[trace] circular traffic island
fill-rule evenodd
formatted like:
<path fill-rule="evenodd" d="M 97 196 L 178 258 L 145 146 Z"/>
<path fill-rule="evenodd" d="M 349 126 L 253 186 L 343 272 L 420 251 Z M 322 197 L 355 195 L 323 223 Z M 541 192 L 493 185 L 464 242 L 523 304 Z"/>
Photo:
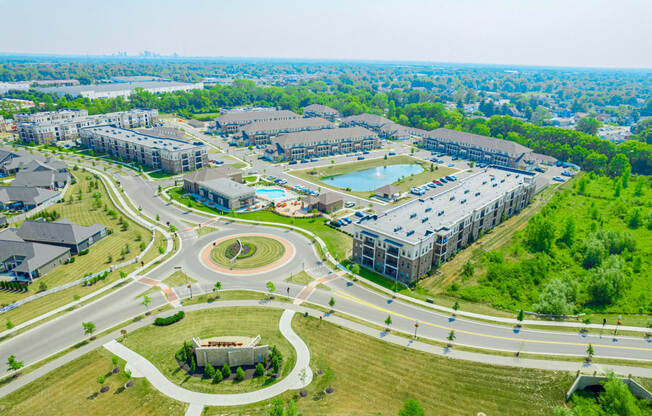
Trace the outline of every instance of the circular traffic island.
<path fill-rule="evenodd" d="M 241 234 L 233 236 L 224 237 L 213 242 L 203 249 L 200 258 L 205 265 L 217 271 L 228 274 L 254 273 L 272 270 L 285 264 L 294 256 L 294 246 L 283 238 L 266 234 Z"/>

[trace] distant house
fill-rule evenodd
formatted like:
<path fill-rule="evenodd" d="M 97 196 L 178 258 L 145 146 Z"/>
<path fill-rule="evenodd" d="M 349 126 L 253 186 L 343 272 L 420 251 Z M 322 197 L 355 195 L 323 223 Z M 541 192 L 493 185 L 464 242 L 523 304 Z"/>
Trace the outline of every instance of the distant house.
<path fill-rule="evenodd" d="M 334 121 L 339 116 L 339 112 L 337 110 L 330 107 L 318 104 L 312 104 L 307 106 L 303 109 L 303 113 L 304 117 L 320 117 L 330 121 Z"/>
<path fill-rule="evenodd" d="M 46 189 L 37 187 L 31 187 L 15 186 L 0 186 L 0 210 L 15 210 L 20 209 L 25 210 L 29 210 L 49 201 L 60 198 L 60 193 L 56 191 Z"/>
<path fill-rule="evenodd" d="M 217 205 L 219 209 L 236 210 L 248 207 L 254 204 L 255 198 L 255 193 L 254 189 L 245 185 L 224 177 L 197 182 L 196 185 L 201 202 Z"/>
<path fill-rule="evenodd" d="M 302 200 L 303 208 L 307 211 L 311 211 L 315 209 L 321 212 L 330 213 L 338 210 L 343 208 L 343 200 L 342 196 L 336 193 L 332 192 L 325 192 L 316 197 L 311 196 L 307 197 Z"/>
<path fill-rule="evenodd" d="M 198 194 L 199 190 L 198 183 L 201 182 L 219 178 L 226 178 L 239 183 L 243 183 L 242 174 L 242 170 L 235 168 L 230 165 L 224 165 L 216 168 L 208 168 L 195 171 L 188 174 L 183 177 L 183 188 L 185 192 Z"/>
<path fill-rule="evenodd" d="M 13 273 L 20 280 L 27 281 L 31 281 L 35 278 L 40 277 L 59 266 L 66 263 L 70 258 L 70 250 L 67 248 L 49 244 L 44 244 L 25 241 L 16 234 L 15 229 L 5 229 L 0 232 L 0 273 Z"/>
<path fill-rule="evenodd" d="M 399 198 L 403 192 L 401 188 L 400 188 L 393 185 L 389 184 L 381 187 L 375 190 L 374 195 L 375 196 L 384 200 L 389 201 L 393 201 Z"/>
<path fill-rule="evenodd" d="M 107 230 L 104 225 L 96 224 L 89 226 L 82 226 L 74 224 L 68 219 L 63 219 L 56 222 L 32 221 L 25 221 L 16 231 L 16 235 L 26 241 L 45 244 L 49 244 L 68 248 L 72 254 L 76 254 L 87 249 L 92 245 L 103 238 L 107 235 Z"/>

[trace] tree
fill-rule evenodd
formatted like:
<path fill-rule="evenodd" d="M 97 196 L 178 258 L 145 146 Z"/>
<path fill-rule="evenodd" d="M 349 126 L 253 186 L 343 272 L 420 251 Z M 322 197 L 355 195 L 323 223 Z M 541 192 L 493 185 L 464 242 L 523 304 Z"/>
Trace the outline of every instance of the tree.
<path fill-rule="evenodd" d="M 265 371 L 265 369 L 262 363 L 260 362 L 258 362 L 255 367 L 255 374 L 256 376 L 260 376 L 264 375 Z"/>
<path fill-rule="evenodd" d="M 360 266 L 358 264 L 354 264 L 351 266 L 351 270 L 354 274 L 359 275 L 360 271 Z"/>
<path fill-rule="evenodd" d="M 392 320 L 391 315 L 388 315 L 385 321 L 384 321 L 386 325 L 388 330 L 389 330 L 391 325 L 392 325 Z"/>
<path fill-rule="evenodd" d="M 266 284 L 266 286 L 268 290 L 270 297 L 271 297 L 273 293 L 276 289 L 274 283 L 270 281 L 269 280 Z"/>
<path fill-rule="evenodd" d="M 221 372 L 224 377 L 224 378 L 228 378 L 231 374 L 231 370 L 228 364 L 224 364 L 222 368 Z"/>
<path fill-rule="evenodd" d="M 331 297 L 328 303 L 332 310 L 333 306 L 334 308 L 335 303 L 335 299 L 332 297 Z"/>
<path fill-rule="evenodd" d="M 590 134 L 591 135 L 596 135 L 599 128 L 603 125 L 600 121 L 594 118 L 590 117 L 584 117 L 579 120 L 575 126 L 575 130 Z"/>
<path fill-rule="evenodd" d="M 557 278 L 547 283 L 539 297 L 539 302 L 533 305 L 534 310 L 538 313 L 549 315 L 556 315 L 561 316 L 571 314 L 574 308 L 574 303 L 576 296 L 577 287 L 573 286 L 572 282 L 568 279 Z"/>
<path fill-rule="evenodd" d="M 398 411 L 398 416 L 425 416 L 425 412 L 423 408 L 418 401 L 412 399 L 405 401 L 403 408 Z"/>
<path fill-rule="evenodd" d="M 458 311 L 460 306 L 458 301 L 455 301 L 454 306 L 453 304 L 453 309 L 454 311 L 453 316 L 455 316 L 457 311 Z"/>
<path fill-rule="evenodd" d="M 236 381 L 240 381 L 244 380 L 245 376 L 245 374 L 244 370 L 240 367 L 239 366 L 236 370 L 236 374 L 235 379 Z"/>
<path fill-rule="evenodd" d="M 103 385 L 104 384 L 106 380 L 105 376 L 101 375 L 99 377 L 98 375 L 97 382 L 101 385 Z"/>
<path fill-rule="evenodd" d="M 529 222 L 526 228 L 526 240 L 531 249 L 536 252 L 549 252 L 550 249 L 554 240 L 555 232 L 555 227 L 551 220 L 540 214 L 533 217 Z"/>
<path fill-rule="evenodd" d="M 594 350 L 591 343 L 589 343 L 586 351 L 587 353 L 587 361 L 591 361 L 592 358 L 594 354 Z"/>
<path fill-rule="evenodd" d="M 215 375 L 215 370 L 213 366 L 209 363 L 208 362 L 204 368 L 204 376 L 209 379 L 213 379 Z"/>
<path fill-rule="evenodd" d="M 631 172 L 631 165 L 629 161 L 625 155 L 621 153 L 617 153 L 611 160 L 609 164 L 608 171 L 609 175 L 613 177 L 618 177 L 622 176 L 627 171 Z"/>
<path fill-rule="evenodd" d="M 467 260 L 464 264 L 462 273 L 465 277 L 469 278 L 473 276 L 475 267 L 473 263 L 469 260 Z"/>
<path fill-rule="evenodd" d="M 215 370 L 215 375 L 214 373 L 213 381 L 214 383 L 218 383 L 222 381 L 224 377 L 221 371 L 219 370 Z"/>
<path fill-rule="evenodd" d="M 41 280 L 41 282 L 39 284 L 39 290 L 42 291 L 46 291 L 48 287 L 45 281 Z"/>
<path fill-rule="evenodd" d="M 94 323 L 89 321 L 90 322 L 82 322 L 84 333 L 86 335 L 92 336 L 92 335 L 95 331 L 96 327 Z"/>
<path fill-rule="evenodd" d="M 216 294 L 216 298 L 219 297 L 218 292 L 222 287 L 222 285 L 220 281 L 217 281 L 214 285 L 213 290 Z"/>
<path fill-rule="evenodd" d="M 629 279 L 623 270 L 624 261 L 619 256 L 610 256 L 598 270 L 589 284 L 588 291 L 592 301 L 599 305 L 609 305 L 619 298 L 629 286 Z"/>
<path fill-rule="evenodd" d="M 140 303 L 145 306 L 148 312 L 149 312 L 149 305 L 151 302 L 151 297 L 144 295 L 143 297 L 143 301 Z"/>
<path fill-rule="evenodd" d="M 14 371 L 18 370 L 24 366 L 24 363 L 20 361 L 17 361 L 15 355 L 10 355 L 7 360 L 7 371 Z"/>
<path fill-rule="evenodd" d="M 451 330 L 447 338 L 449 342 L 453 342 L 456 338 L 454 331 L 455 330 Z"/>
<path fill-rule="evenodd" d="M 576 232 L 575 221 L 574 217 L 569 216 L 564 223 L 564 227 L 561 235 L 558 241 L 564 243 L 567 247 L 571 247 L 574 241 Z"/>

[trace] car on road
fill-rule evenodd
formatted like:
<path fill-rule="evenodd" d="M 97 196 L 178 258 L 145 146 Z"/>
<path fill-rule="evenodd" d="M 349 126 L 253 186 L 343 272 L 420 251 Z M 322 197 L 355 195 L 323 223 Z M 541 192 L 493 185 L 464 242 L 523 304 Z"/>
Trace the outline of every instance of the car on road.
<path fill-rule="evenodd" d="M 391 151 L 387 154 L 390 156 L 395 156 L 396 154 L 396 152 Z"/>
<path fill-rule="evenodd" d="M 543 168 L 539 167 L 535 167 L 534 169 L 535 171 L 540 173 L 544 173 L 546 171 Z"/>
<path fill-rule="evenodd" d="M 363 154 L 368 155 L 366 154 L 370 154 L 370 152 L 368 151 L 363 151 Z"/>

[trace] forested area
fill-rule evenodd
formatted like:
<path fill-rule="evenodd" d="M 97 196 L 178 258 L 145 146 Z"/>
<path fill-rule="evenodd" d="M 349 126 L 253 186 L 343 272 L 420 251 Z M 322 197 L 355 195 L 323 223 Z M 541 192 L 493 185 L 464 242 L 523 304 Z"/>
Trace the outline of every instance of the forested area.
<path fill-rule="evenodd" d="M 491 302 L 493 306 L 514 310 L 524 309 L 546 314 L 560 315 L 588 312 L 646 313 L 652 310 L 652 197 L 649 178 L 641 176 L 631 178 L 627 170 L 620 176 L 610 177 L 587 173 L 574 180 L 571 188 L 560 192 L 530 220 L 526 228 L 517 234 L 510 244 L 484 254 L 481 260 L 466 267 L 463 280 L 452 285 L 449 289 L 450 294 L 475 302 Z"/>
<path fill-rule="evenodd" d="M 136 107 L 156 108 L 164 112 L 176 113 L 188 117 L 198 113 L 218 113 L 220 109 L 246 105 L 271 106 L 301 112 L 306 105 L 318 103 L 334 107 L 345 116 L 367 112 L 385 115 L 401 124 L 430 130 L 440 127 L 452 128 L 514 141 L 530 147 L 535 151 L 577 164 L 583 168 L 601 174 L 608 173 L 609 163 L 619 153 L 626 157 L 634 173 L 647 175 L 652 174 L 652 146 L 645 141 L 652 131 L 650 127 L 639 133 L 640 140 L 630 140 L 621 144 L 615 144 L 584 132 L 532 124 L 509 116 L 493 116 L 489 119 L 468 117 L 455 109 L 449 110 L 442 102 L 418 101 L 424 97 L 399 90 L 384 93 L 342 82 L 335 85 L 329 85 L 324 81 L 312 81 L 300 86 L 272 87 L 260 87 L 248 80 L 236 80 L 231 86 L 220 86 L 187 92 L 155 94 L 140 90 L 131 96 L 129 102 L 121 98 L 91 100 L 80 97 L 58 97 L 33 91 L 27 92 L 13 92 L 8 95 L 45 103 L 45 109 L 86 108 L 92 114 L 124 110 Z"/>

